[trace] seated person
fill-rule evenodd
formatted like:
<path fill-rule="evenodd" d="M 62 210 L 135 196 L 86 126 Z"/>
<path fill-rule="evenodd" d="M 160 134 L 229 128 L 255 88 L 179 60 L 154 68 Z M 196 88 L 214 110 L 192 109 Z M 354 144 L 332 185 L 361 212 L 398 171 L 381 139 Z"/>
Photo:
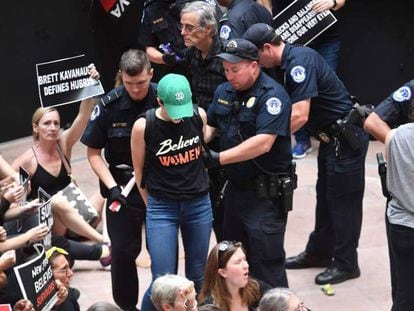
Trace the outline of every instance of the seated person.
<path fill-rule="evenodd" d="M 275 288 L 267 291 L 264 295 L 260 301 L 259 306 L 259 311 L 310 311 L 310 309 L 306 308 L 302 302 L 298 298 L 290 289 L 286 288 Z"/>
<path fill-rule="evenodd" d="M 201 292 L 198 299 L 200 304 L 211 303 L 215 304 L 223 310 L 230 311 L 256 310 L 261 297 L 266 290 L 270 289 L 270 286 L 263 282 L 254 279 L 249 276 L 249 265 L 246 259 L 246 253 L 240 242 L 222 241 L 211 250 L 208 259 L 205 271 L 205 278 Z"/>
<path fill-rule="evenodd" d="M 151 300 L 155 308 L 159 311 L 181 311 L 183 310 L 188 311 L 197 310 L 197 302 L 195 298 L 196 294 L 193 282 L 182 276 L 167 274 L 159 277 L 153 282 L 151 290 Z"/>
<path fill-rule="evenodd" d="M 106 302 L 96 302 L 87 309 L 87 311 L 120 311 L 122 310 L 113 304 Z"/>
<path fill-rule="evenodd" d="M 54 221 L 52 231 L 54 235 L 65 235 L 68 229 L 79 235 L 96 242 L 104 242 L 103 236 L 87 223 L 62 195 L 56 195 L 58 191 L 63 189 L 72 181 L 61 157 L 59 148 L 69 164 L 73 145 L 78 141 L 86 125 L 95 103 L 92 97 L 81 102 L 79 112 L 72 124 L 69 128 L 60 133 L 60 117 L 58 111 L 52 107 L 45 108 L 41 107 L 36 110 L 32 118 L 34 145 L 13 161 L 12 166 L 16 171 L 21 166 L 29 173 L 31 180 L 31 191 L 28 196 L 29 199 L 37 198 L 38 187 L 43 188 L 48 194 L 52 195 L 52 210 Z M 102 206 L 102 198 L 100 204 L 94 204 L 94 206 Z"/>
<path fill-rule="evenodd" d="M 70 254 L 63 249 L 55 246 L 54 246 L 46 251 L 46 255 L 52 268 L 53 274 L 57 284 L 58 284 L 58 301 L 52 310 L 65 311 L 76 311 L 81 310 L 78 301 L 80 296 L 80 292 L 76 289 L 70 287 L 71 279 L 73 275 L 73 272 L 70 267 L 67 257 Z M 63 285 L 63 290 L 60 285 L 61 284 Z"/>

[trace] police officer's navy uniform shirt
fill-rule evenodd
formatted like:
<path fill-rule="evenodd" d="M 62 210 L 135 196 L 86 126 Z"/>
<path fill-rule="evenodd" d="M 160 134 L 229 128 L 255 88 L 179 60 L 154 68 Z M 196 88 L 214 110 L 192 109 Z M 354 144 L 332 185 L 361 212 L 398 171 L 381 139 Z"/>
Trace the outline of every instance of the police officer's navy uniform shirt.
<path fill-rule="evenodd" d="M 271 25 L 272 21 L 272 17 L 269 11 L 263 6 L 251 0 L 233 0 L 226 13 L 222 17 L 219 22 L 220 26 L 220 38 L 223 40 L 229 40 L 233 38 L 241 38 L 244 32 L 252 25 L 256 23 L 264 23 Z"/>
<path fill-rule="evenodd" d="M 375 108 L 374 111 L 378 116 L 392 128 L 405 123 L 409 122 L 408 117 L 410 107 L 414 97 L 414 79 L 405 84 L 395 91 Z"/>
<path fill-rule="evenodd" d="M 320 54 L 310 48 L 286 44 L 282 56 L 281 69 L 285 72 L 286 88 L 293 104 L 311 97 L 310 113 L 308 121 L 304 127 L 312 133 L 317 130 L 323 129 L 337 120 L 346 116 L 353 104 L 350 95 L 344 85 Z"/>
<path fill-rule="evenodd" d="M 153 47 L 158 48 L 160 44 L 170 43 L 172 48 L 176 52 L 178 52 L 184 48 L 184 42 L 179 29 L 181 5 L 178 1 L 173 2 L 165 1 L 150 0 L 145 3 L 140 29 L 139 42 L 145 47 Z"/>
<path fill-rule="evenodd" d="M 243 141 L 258 134 L 276 134 L 277 138 L 270 151 L 256 158 L 257 163 L 267 170 L 276 173 L 286 172 L 291 162 L 290 125 L 291 103 L 288 94 L 278 83 L 262 72 L 253 86 L 247 91 L 241 93 L 236 91 L 228 81 L 219 85 L 215 93 L 213 101 L 208 110 L 208 125 L 217 128 L 220 135 L 221 151 L 237 146 Z M 236 182 L 243 180 L 248 180 L 262 173 L 251 161 L 245 161 L 224 166 L 228 178 Z"/>
<path fill-rule="evenodd" d="M 90 119 L 81 139 L 82 143 L 89 147 L 97 149 L 105 148 L 105 158 L 111 167 L 121 164 L 132 166 L 131 151 L 130 147 L 131 129 L 138 116 L 156 105 L 156 84 L 151 83 L 148 91 L 148 95 L 140 102 L 135 102 L 132 100 L 123 86 L 116 88 L 103 97 L 101 101 L 95 106 Z M 108 101 L 108 96 L 114 98 L 105 104 L 103 102 Z"/>

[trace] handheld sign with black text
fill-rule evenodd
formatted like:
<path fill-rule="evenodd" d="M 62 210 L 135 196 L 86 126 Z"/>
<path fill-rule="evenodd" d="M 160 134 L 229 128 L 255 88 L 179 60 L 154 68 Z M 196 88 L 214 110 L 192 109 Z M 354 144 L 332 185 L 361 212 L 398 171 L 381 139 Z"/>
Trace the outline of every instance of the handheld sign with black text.
<path fill-rule="evenodd" d="M 37 78 L 40 101 L 42 107 L 49 107 L 62 105 L 80 101 L 84 99 L 103 94 L 104 91 L 100 81 L 90 78 L 88 72 L 88 63 L 84 54 L 73 57 L 37 64 L 36 65 Z"/>
<path fill-rule="evenodd" d="M 38 210 L 38 220 L 39 224 L 46 224 L 48 228 L 48 234 L 43 238 L 42 242 L 43 245 L 47 246 L 51 245 L 51 235 L 53 223 L 52 209 L 51 204 L 51 196 L 45 191 L 40 187 L 38 189 L 38 194 L 39 202 L 42 203 Z"/>
<path fill-rule="evenodd" d="M 298 44 L 307 45 L 337 21 L 337 20 L 330 10 L 319 13 L 312 10 L 314 0 L 297 0 L 293 2 L 281 12 L 273 18 L 273 27 L 275 30 L 276 34 L 281 36 L 282 40 L 291 44 Z"/>
<path fill-rule="evenodd" d="M 22 167 L 20 165 L 19 170 L 19 179 L 20 185 L 22 185 L 24 189 L 24 193 L 22 197 L 17 204 L 22 205 L 26 203 L 27 194 L 29 189 L 29 184 L 30 176 L 28 172 Z"/>
<path fill-rule="evenodd" d="M 57 300 L 57 287 L 54 278 L 52 269 L 47 258 L 46 257 L 44 247 L 40 244 L 35 244 L 34 246 L 38 253 L 31 259 L 24 263 L 13 268 L 15 274 L 24 299 L 30 300 L 32 302 L 33 306 L 36 311 L 46 311 L 51 310 Z"/>

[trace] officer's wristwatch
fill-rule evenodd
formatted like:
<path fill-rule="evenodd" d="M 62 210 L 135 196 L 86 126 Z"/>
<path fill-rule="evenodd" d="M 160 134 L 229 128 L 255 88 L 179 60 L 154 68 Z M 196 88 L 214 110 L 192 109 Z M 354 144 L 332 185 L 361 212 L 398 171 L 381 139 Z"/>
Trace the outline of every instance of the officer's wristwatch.
<path fill-rule="evenodd" d="M 333 0 L 333 5 L 331 9 L 334 9 L 337 5 L 337 0 Z"/>

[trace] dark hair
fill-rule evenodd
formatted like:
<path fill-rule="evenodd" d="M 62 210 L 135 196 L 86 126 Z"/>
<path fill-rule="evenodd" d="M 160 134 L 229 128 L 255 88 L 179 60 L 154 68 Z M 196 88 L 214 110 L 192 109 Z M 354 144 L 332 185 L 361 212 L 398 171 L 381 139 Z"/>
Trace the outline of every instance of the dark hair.
<path fill-rule="evenodd" d="M 224 311 L 230 311 L 231 301 L 231 295 L 227 287 L 225 280 L 218 272 L 218 269 L 225 268 L 229 260 L 239 248 L 246 254 L 241 242 L 222 241 L 215 246 L 210 252 L 205 269 L 205 277 L 201 291 L 199 295 L 199 302 L 203 303 L 209 295 L 213 300 L 214 304 L 218 306 Z M 257 303 L 260 298 L 260 289 L 257 281 L 249 277 L 248 284 L 239 290 L 239 294 L 243 303 L 247 305 L 251 305 Z"/>
<path fill-rule="evenodd" d="M 123 53 L 119 65 L 119 71 L 124 72 L 130 76 L 135 76 L 141 73 L 145 70 L 150 71 L 151 65 L 146 53 L 140 50 L 136 49 L 130 49 Z"/>

